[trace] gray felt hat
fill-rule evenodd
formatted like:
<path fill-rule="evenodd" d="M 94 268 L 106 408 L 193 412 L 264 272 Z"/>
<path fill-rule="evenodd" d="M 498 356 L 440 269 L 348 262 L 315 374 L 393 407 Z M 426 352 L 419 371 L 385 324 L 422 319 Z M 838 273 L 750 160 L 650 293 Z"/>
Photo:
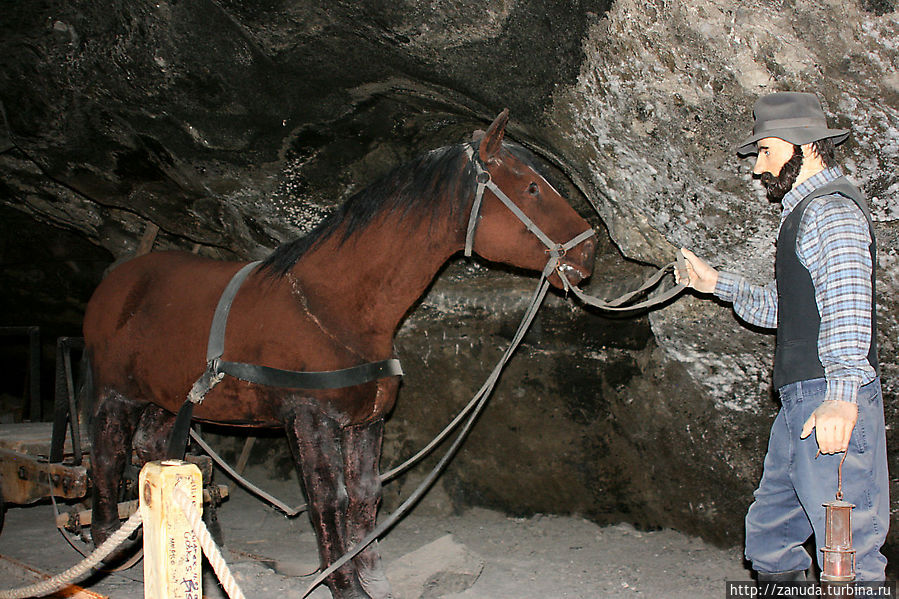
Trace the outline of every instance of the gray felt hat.
<path fill-rule="evenodd" d="M 754 126 L 752 135 L 742 142 L 736 152 L 740 155 L 757 154 L 755 143 L 764 138 L 775 137 L 797 145 L 802 145 L 826 138 L 834 138 L 835 145 L 845 141 L 849 134 L 849 130 L 828 128 L 825 114 L 818 99 L 814 94 L 798 92 L 778 92 L 759 98 L 754 107 Z"/>

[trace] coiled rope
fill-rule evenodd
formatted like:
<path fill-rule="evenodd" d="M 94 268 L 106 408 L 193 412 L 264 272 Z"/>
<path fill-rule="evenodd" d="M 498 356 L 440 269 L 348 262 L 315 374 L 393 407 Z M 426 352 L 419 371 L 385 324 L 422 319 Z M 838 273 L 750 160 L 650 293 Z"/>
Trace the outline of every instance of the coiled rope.
<path fill-rule="evenodd" d="M 129 537 L 142 523 L 141 514 L 138 510 L 112 535 L 83 561 L 62 573 L 44 581 L 16 589 L 0 592 L 0 599 L 22 599 L 46 596 L 58 591 L 78 580 L 93 569 Z M 238 585 L 194 504 L 184 491 L 176 487 L 173 492 L 173 499 L 184 514 L 198 540 L 204 554 L 209 562 L 230 599 L 246 599 Z"/>
<path fill-rule="evenodd" d="M 130 536 L 141 524 L 141 512 L 137 511 L 111 536 L 88 556 L 85 560 L 62 573 L 41 582 L 29 586 L 7 591 L 0 591 L 0 599 L 23 599 L 31 597 L 41 597 L 51 594 L 80 579 L 95 567 Z"/>
<path fill-rule="evenodd" d="M 198 511 L 191 500 L 182 489 L 175 487 L 173 494 L 173 498 L 186 517 L 201 546 L 202 550 L 226 592 L 231 599 L 245 599 L 244 595 L 234 579 L 218 547 L 212 538 Z"/>

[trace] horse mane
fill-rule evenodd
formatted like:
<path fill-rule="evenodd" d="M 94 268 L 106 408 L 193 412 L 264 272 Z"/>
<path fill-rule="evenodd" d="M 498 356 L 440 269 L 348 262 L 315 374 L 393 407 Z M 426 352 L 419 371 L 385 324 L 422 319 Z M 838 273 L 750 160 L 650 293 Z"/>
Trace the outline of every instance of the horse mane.
<path fill-rule="evenodd" d="M 475 174 L 471 163 L 463 164 L 462 160 L 469 161 L 462 144 L 434 149 L 405 164 L 393 169 L 372 184 L 354 194 L 332 212 L 311 231 L 304 236 L 280 245 L 263 261 L 262 268 L 277 276 L 285 276 L 303 255 L 325 240 L 340 232 L 342 236 L 340 243 L 344 242 L 355 233 L 363 229 L 378 215 L 385 211 L 401 213 L 401 219 L 415 214 L 423 217 L 429 215 L 432 219 L 445 216 L 450 218 L 473 201 L 475 186 Z"/>
<path fill-rule="evenodd" d="M 355 233 L 363 229 L 382 211 L 400 212 L 403 219 L 415 213 L 423 217 L 430 217 L 432 222 L 441 217 L 452 218 L 455 214 L 461 222 L 469 216 L 461 208 L 471 206 L 476 188 L 475 171 L 465 151 L 466 144 L 457 144 L 432 150 L 401 166 L 396 167 L 372 184 L 354 194 L 303 237 L 282 244 L 265 259 L 260 267 L 279 277 L 286 275 L 303 255 L 336 233 L 342 232 L 341 244 Z M 502 146 L 530 168 L 537 170 L 535 158 L 531 152 L 518 144 L 505 139 Z M 469 142 L 477 156 L 479 140 Z"/>

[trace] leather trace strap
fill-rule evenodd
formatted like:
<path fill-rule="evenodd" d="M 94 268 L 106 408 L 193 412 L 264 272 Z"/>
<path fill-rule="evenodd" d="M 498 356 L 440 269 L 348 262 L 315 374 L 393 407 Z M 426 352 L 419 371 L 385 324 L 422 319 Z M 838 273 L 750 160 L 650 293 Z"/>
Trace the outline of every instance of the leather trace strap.
<path fill-rule="evenodd" d="M 294 371 L 247 363 L 222 360 L 228 315 L 236 293 L 246 278 L 261 262 L 257 261 L 246 265 L 233 276 L 220 297 L 213 319 L 207 349 L 207 369 L 195 383 L 187 397 L 192 404 L 201 402 L 206 393 L 227 375 L 252 383 L 281 388 L 314 389 L 332 389 L 352 386 L 391 376 L 401 376 L 403 372 L 399 360 L 394 358 L 367 363 L 332 371 Z"/>
<path fill-rule="evenodd" d="M 561 279 L 566 292 L 570 292 L 585 304 L 607 311 L 633 311 L 647 308 L 661 304 L 676 296 L 686 288 L 686 284 L 679 283 L 650 298 L 635 304 L 627 304 L 634 298 L 656 286 L 671 268 L 686 272 L 686 263 L 682 254 L 677 251 L 676 260 L 664 266 L 660 269 L 640 287 L 613 300 L 603 300 L 585 293 L 576 286 L 571 284 L 566 277 L 563 270 L 557 268 L 557 273 Z"/>

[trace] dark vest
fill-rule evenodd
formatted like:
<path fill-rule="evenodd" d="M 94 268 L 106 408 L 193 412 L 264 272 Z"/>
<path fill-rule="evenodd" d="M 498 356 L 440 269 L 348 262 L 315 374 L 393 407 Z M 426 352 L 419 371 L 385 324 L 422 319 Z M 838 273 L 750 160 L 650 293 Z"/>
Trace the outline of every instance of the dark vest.
<path fill-rule="evenodd" d="M 869 247 L 872 263 L 871 343 L 868 354 L 868 362 L 879 373 L 876 338 L 876 319 L 873 295 L 875 280 L 876 252 L 872 222 L 863 193 L 842 176 L 832 182 L 815 190 L 798 204 L 787 217 L 782 226 L 777 241 L 775 272 L 778 293 L 777 330 L 774 375 L 774 386 L 778 389 L 793 382 L 824 377 L 824 369 L 818 356 L 818 337 L 820 326 L 820 317 L 815 299 L 815 290 L 810 273 L 802 264 L 796 254 L 797 235 L 802 214 L 813 199 L 834 193 L 838 193 L 853 200 L 863 212 L 868 224 L 872 241 Z"/>

